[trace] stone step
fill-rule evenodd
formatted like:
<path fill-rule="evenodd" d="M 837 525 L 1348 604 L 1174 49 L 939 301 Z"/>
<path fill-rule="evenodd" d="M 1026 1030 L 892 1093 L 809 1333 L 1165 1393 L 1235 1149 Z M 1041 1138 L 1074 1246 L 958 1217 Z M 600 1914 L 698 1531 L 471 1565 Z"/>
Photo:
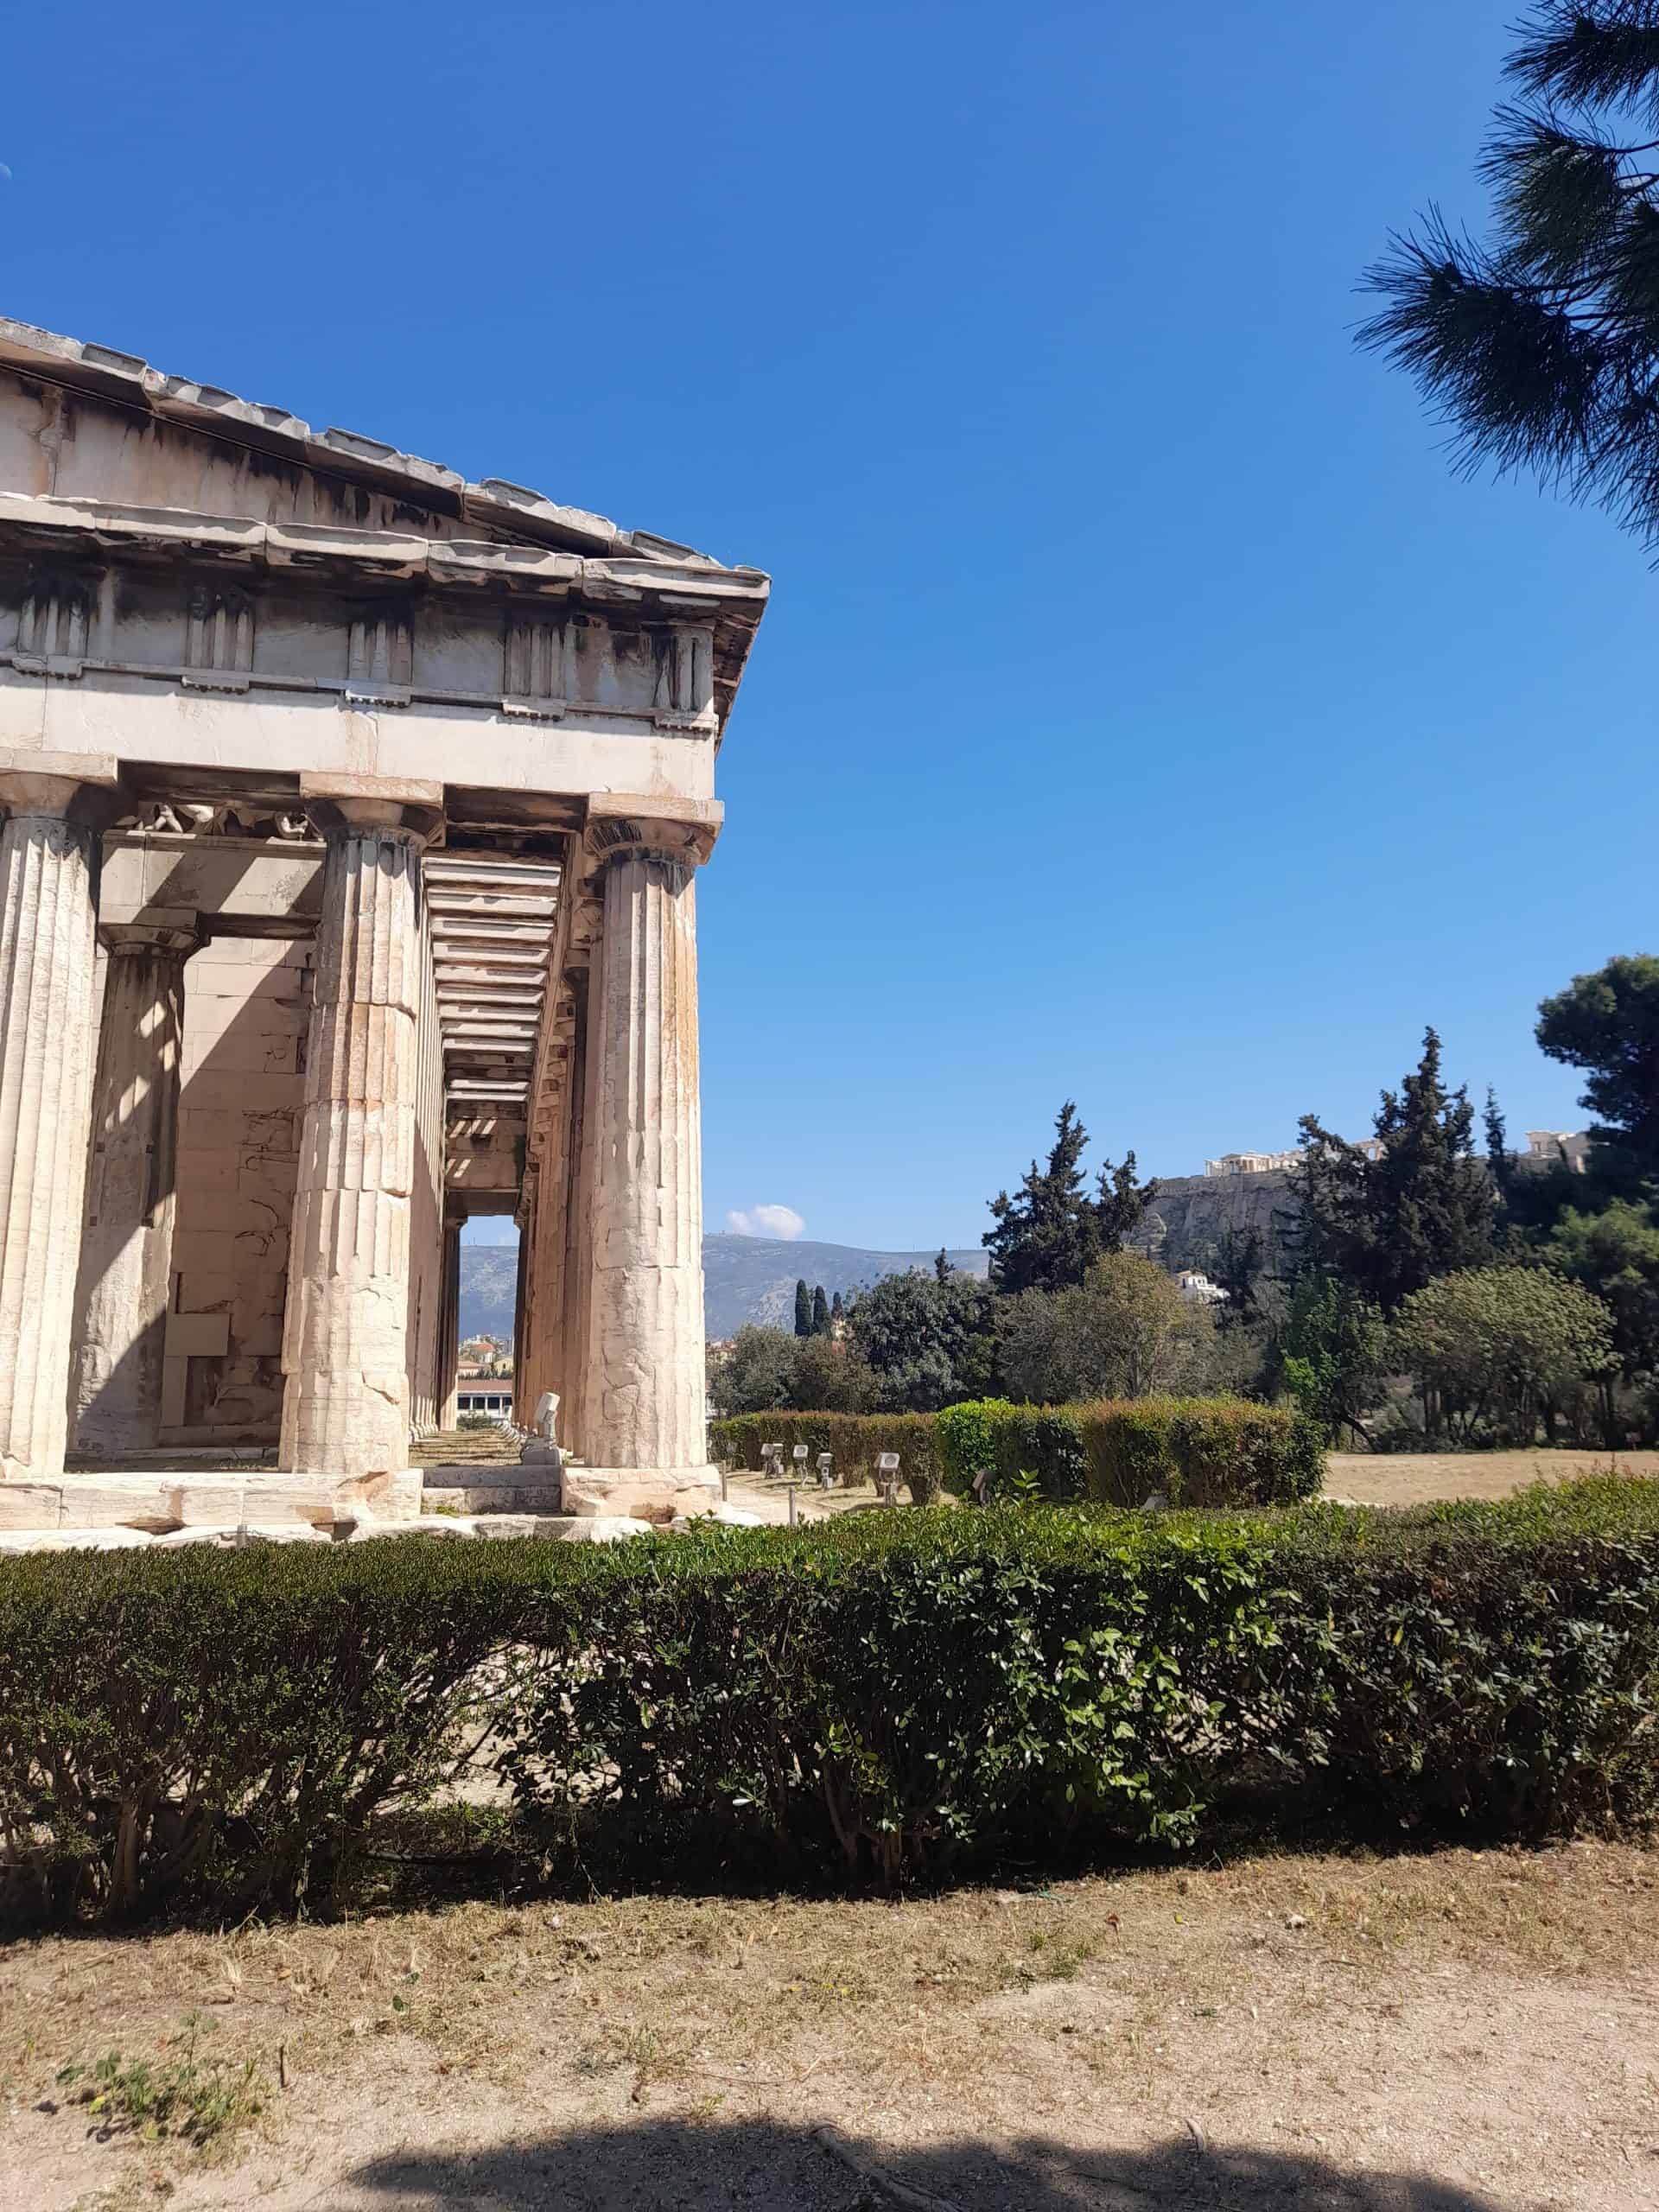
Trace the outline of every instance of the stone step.
<path fill-rule="evenodd" d="M 428 1470 L 421 1505 L 423 1516 L 442 1513 L 477 1514 L 557 1512 L 561 1500 L 561 1484 L 557 1478 L 538 1481 L 534 1478 L 538 1470 L 524 1470 L 525 1479 L 475 1480 L 461 1469 Z"/>

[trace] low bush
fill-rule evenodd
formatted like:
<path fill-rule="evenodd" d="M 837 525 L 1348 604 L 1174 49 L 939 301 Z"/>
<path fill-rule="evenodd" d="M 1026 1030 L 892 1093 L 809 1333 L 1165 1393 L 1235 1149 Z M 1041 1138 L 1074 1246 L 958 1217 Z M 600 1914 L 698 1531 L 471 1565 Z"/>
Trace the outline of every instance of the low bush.
<path fill-rule="evenodd" d="M 709 1446 L 713 1459 L 734 1468 L 759 1471 L 762 1446 L 774 1442 L 783 1445 L 786 1459 L 796 1445 L 806 1445 L 812 1470 L 820 1452 L 830 1452 L 837 1480 L 849 1487 L 875 1478 L 877 1455 L 888 1451 L 899 1454 L 901 1479 L 909 1485 L 913 1503 L 924 1505 L 936 1501 L 941 1484 L 934 1415 L 917 1414 L 877 1414 L 776 1412 L 729 1416 L 709 1423 Z"/>
<path fill-rule="evenodd" d="M 534 1829 L 573 1831 L 581 1851 L 626 1837 L 658 1868 L 702 1840 L 724 1862 L 888 1883 L 1017 1859 L 1028 1867 L 1124 1843 L 1179 1847 L 1297 1815 L 1360 1835 L 1408 1829 L 1513 1838 L 1652 1815 L 1659 1800 L 1659 1484 L 1601 1479 L 1497 1504 L 1145 1516 L 1089 1507 L 858 1516 L 797 1531 L 716 1529 L 604 1548 L 391 1539 L 327 1550 L 54 1556 L 0 1560 L 0 1901 L 30 1917 L 105 1917 L 174 1906 L 322 1910 L 346 1894 L 375 1820 L 429 1799 L 480 1743 Z"/>
<path fill-rule="evenodd" d="M 943 1477 L 949 1488 L 965 1496 L 977 1469 L 991 1469 L 993 1496 L 1014 1497 L 1023 1476 L 1034 1477 L 1042 1496 L 1057 1503 L 1082 1500 L 1132 1508 L 1159 1494 L 1168 1503 L 1205 1507 L 1287 1503 L 1317 1495 L 1324 1478 L 1324 1451 L 1316 1430 L 1296 1414 L 1240 1399 L 1215 1397 L 1185 1400 L 1151 1398 L 1043 1408 L 992 1399 L 958 1405 L 936 1415 Z"/>

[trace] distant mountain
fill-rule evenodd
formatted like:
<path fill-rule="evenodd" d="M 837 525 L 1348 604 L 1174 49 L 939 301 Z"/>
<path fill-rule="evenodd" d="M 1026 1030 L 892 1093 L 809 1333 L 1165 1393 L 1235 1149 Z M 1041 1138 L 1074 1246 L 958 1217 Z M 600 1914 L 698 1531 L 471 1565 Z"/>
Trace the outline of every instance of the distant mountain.
<path fill-rule="evenodd" d="M 932 1268 L 936 1254 L 931 1251 L 884 1251 L 802 1241 L 792 1242 L 720 1234 L 706 1236 L 703 1242 L 707 1334 L 710 1338 L 728 1337 L 747 1322 L 792 1327 L 796 1282 L 803 1278 L 810 1288 L 821 1284 L 830 1297 L 868 1287 L 886 1274 Z M 954 1268 L 982 1278 L 988 1272 L 988 1255 L 982 1249 L 950 1249 L 946 1255 Z"/>
<path fill-rule="evenodd" d="M 791 1242 L 719 1234 L 704 1237 L 706 1328 L 709 1338 L 727 1338 L 747 1322 L 792 1326 L 795 1283 L 804 1278 L 810 1288 L 821 1284 L 830 1297 L 867 1287 L 885 1274 L 931 1268 L 936 1254 L 929 1251 L 881 1251 L 823 1243 Z M 483 1333 L 512 1339 L 518 1273 L 516 1247 L 461 1244 L 461 1332 L 463 1338 Z M 988 1256 L 982 1249 L 950 1249 L 947 1259 L 961 1271 L 983 1278 L 988 1270 Z"/>
<path fill-rule="evenodd" d="M 482 1333 L 512 1344 L 516 1303 L 518 1255 L 516 1243 L 505 1246 L 462 1243 L 461 1251 L 460 1336 L 462 1341 Z"/>

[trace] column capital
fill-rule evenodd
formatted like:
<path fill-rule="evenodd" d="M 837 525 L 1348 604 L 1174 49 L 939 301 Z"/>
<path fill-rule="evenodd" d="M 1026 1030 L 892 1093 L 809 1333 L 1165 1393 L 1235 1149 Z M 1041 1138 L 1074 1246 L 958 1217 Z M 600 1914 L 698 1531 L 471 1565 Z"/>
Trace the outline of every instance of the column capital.
<path fill-rule="evenodd" d="M 329 838 L 385 832 L 401 833 L 423 844 L 432 842 L 443 824 L 443 785 L 434 781 L 321 772 L 302 772 L 300 779 L 302 804 L 318 832 Z"/>
<path fill-rule="evenodd" d="M 135 922 L 99 925 L 98 938 L 109 954 L 149 953 L 174 955 L 187 958 L 200 949 L 206 938 L 200 927 Z"/>
<path fill-rule="evenodd" d="M 15 748 L 0 748 L 0 810 L 12 815 L 70 821 L 79 826 L 105 828 L 118 805 L 117 763 L 112 756 L 31 753 Z"/>
<path fill-rule="evenodd" d="M 590 799 L 584 837 L 588 853 L 601 866 L 613 860 L 646 857 L 671 860 L 695 868 L 709 858 L 723 821 L 723 807 L 720 801 L 634 794 L 594 793 Z"/>

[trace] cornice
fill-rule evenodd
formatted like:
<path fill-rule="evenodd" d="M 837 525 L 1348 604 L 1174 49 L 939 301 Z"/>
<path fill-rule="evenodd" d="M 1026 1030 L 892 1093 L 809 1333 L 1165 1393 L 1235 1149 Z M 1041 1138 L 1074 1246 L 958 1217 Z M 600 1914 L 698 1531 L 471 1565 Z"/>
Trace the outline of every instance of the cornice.
<path fill-rule="evenodd" d="M 143 416 L 257 451 L 328 476 L 363 483 L 447 517 L 460 517 L 513 537 L 585 554 L 620 555 L 655 565 L 733 574 L 710 556 L 649 531 L 624 530 L 607 518 L 556 502 L 541 492 L 495 477 L 471 482 L 457 472 L 338 426 L 319 431 L 284 408 L 249 401 L 219 387 L 159 372 L 137 356 L 0 317 L 0 366 L 130 410 Z"/>

